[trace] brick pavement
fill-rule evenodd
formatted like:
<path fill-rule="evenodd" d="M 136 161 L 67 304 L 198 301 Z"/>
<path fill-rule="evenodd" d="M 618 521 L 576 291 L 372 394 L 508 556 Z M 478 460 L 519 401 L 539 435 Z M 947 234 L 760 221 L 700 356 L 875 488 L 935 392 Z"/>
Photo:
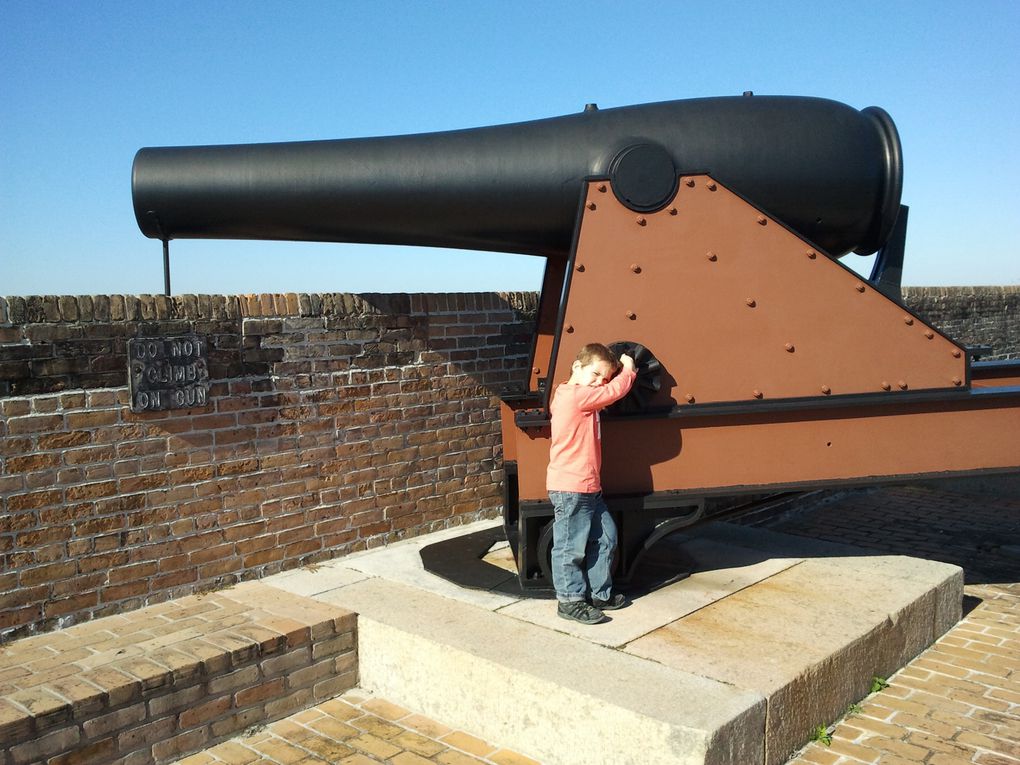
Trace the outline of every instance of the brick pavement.
<path fill-rule="evenodd" d="M 461 730 L 455 730 L 359 689 L 354 689 L 341 696 L 266 726 L 261 726 L 229 741 L 179 761 L 178 765 L 248 765 L 270 763 L 312 765 L 319 763 L 337 763 L 341 765 L 371 765 L 375 763 L 391 763 L 395 765 L 540 765 L 536 761 L 510 750 L 498 747 Z"/>
<path fill-rule="evenodd" d="M 936 559 L 961 565 L 966 573 L 965 617 L 947 634 L 891 678 L 888 687 L 873 694 L 830 729 L 831 744 L 810 743 L 787 765 L 856 765 L 875 762 L 884 765 L 1020 765 L 1020 499 L 1015 496 L 976 495 L 929 486 L 912 486 L 853 492 L 769 525 L 782 532 L 862 545 L 888 553 Z"/>

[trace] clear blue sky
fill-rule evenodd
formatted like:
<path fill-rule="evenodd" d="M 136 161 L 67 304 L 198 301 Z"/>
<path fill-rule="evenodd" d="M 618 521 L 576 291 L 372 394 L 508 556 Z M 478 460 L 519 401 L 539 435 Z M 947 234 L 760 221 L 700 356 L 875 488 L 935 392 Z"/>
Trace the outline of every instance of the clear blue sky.
<path fill-rule="evenodd" d="M 608 107 L 664 100 L 742 93 L 822 96 L 861 108 L 875 104 L 888 110 L 901 132 L 905 162 L 904 202 L 911 206 L 905 285 L 1017 284 L 1020 280 L 1020 2 L 1013 0 L 746 2 L 530 2 L 248 1 L 1 0 L 0 10 L 0 294 L 73 294 L 162 292 L 162 245 L 141 235 L 135 224 L 130 195 L 130 168 L 140 147 L 341 138 L 447 130 L 556 116 L 579 111 L 587 101 Z M 173 292 L 537 290 L 543 261 L 526 256 L 348 245 L 177 240 L 172 242 Z"/>

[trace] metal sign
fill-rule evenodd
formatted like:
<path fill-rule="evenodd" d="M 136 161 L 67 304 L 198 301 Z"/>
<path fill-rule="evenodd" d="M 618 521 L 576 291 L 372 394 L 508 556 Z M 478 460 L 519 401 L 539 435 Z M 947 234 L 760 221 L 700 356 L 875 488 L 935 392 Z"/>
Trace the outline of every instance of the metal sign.
<path fill-rule="evenodd" d="M 156 337 L 128 339 L 130 400 L 132 412 L 156 411 L 207 406 L 208 401 L 209 379 L 207 359 L 207 340 L 197 335 L 184 335 L 162 338 Z"/>

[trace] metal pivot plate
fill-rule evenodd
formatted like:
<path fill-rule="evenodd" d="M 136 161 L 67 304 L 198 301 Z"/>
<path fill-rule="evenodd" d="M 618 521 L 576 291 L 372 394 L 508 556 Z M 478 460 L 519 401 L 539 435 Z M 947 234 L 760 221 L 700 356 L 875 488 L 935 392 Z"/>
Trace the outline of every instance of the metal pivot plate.
<path fill-rule="evenodd" d="M 610 166 L 610 178 L 613 191 L 619 201 L 631 210 L 642 212 L 648 212 L 660 209 L 672 199 L 677 189 L 678 175 L 671 156 L 661 145 L 644 143 L 629 146 L 617 154 Z"/>

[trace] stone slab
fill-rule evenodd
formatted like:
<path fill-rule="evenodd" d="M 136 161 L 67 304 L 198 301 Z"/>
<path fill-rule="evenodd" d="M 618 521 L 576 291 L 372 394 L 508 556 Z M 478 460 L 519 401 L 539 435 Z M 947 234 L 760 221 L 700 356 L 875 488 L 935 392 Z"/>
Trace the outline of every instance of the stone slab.
<path fill-rule="evenodd" d="M 824 557 L 834 549 L 820 545 L 820 557 L 808 557 L 770 578 L 627 644 L 626 652 L 669 666 L 685 668 L 768 698 L 765 762 L 773 765 L 784 762 L 807 738 L 809 731 L 842 715 L 850 703 L 866 696 L 873 676 L 887 677 L 924 649 L 959 619 L 963 584 L 962 571 L 953 565 L 901 556 L 863 555 Z M 802 554 L 810 553 L 808 539 L 796 544 Z"/>
<path fill-rule="evenodd" d="M 451 725 L 468 727 L 482 737 L 499 741 L 540 761 L 577 765 L 607 762 L 629 765 L 760 762 L 765 709 L 765 698 L 681 669 L 660 666 L 631 655 L 378 577 L 325 594 L 323 600 L 359 612 L 360 683 L 365 688 Z"/>

